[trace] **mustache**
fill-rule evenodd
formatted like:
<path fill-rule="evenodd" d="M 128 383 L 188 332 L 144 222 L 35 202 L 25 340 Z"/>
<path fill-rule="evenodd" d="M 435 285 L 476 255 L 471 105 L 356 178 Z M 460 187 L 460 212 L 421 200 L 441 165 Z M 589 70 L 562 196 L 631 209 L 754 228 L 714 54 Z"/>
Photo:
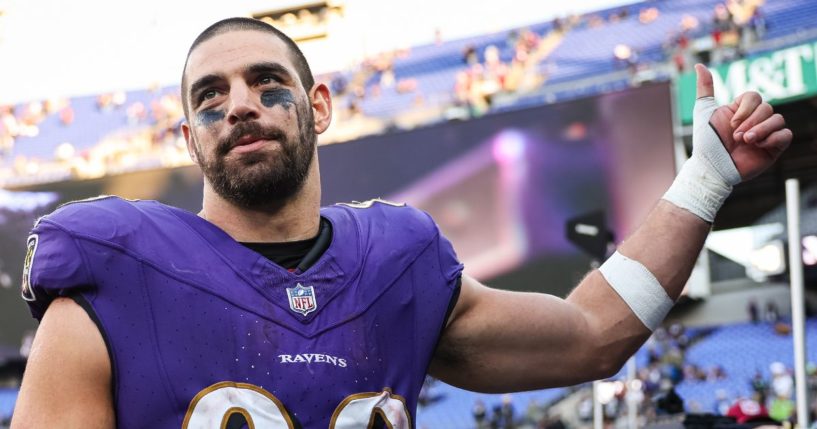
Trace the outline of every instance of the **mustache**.
<path fill-rule="evenodd" d="M 220 141 L 217 148 L 217 154 L 220 156 L 226 156 L 234 147 L 238 145 L 238 141 L 244 136 L 249 135 L 264 140 L 276 140 L 285 144 L 286 135 L 280 128 L 273 126 L 266 127 L 256 122 L 243 122 L 236 125 L 232 130 L 228 136 Z"/>

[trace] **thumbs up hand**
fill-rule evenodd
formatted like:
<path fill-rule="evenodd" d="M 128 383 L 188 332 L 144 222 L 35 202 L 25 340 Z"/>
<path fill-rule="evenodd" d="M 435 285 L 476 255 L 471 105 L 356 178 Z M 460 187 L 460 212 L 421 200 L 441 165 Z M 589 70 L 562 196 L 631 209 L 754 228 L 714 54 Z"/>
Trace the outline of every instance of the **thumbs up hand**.
<path fill-rule="evenodd" d="M 715 162 L 715 166 L 728 182 L 735 184 L 752 178 L 758 175 L 774 163 L 790 144 L 793 137 L 792 132 L 786 128 L 782 115 L 774 113 L 772 107 L 763 101 L 757 92 L 747 92 L 740 95 L 730 104 L 718 107 L 714 99 L 714 90 L 711 72 L 702 64 L 695 65 L 697 77 L 697 96 L 693 124 L 693 156 L 700 155 L 710 159 L 710 153 L 695 154 L 696 151 L 709 152 L 715 149 L 706 141 L 707 127 L 712 128 L 729 156 L 740 178 L 736 178 L 727 166 Z"/>
<path fill-rule="evenodd" d="M 663 198 L 671 203 L 696 215 L 706 222 L 713 223 L 718 211 L 731 192 L 734 185 L 757 176 L 776 161 L 792 140 L 792 132 L 786 128 L 782 115 L 774 114 L 770 104 L 762 102 L 760 95 L 755 92 L 748 92 L 740 95 L 730 105 L 718 106 L 715 100 L 712 76 L 708 69 L 697 63 L 697 98 L 693 114 L 693 148 L 691 158 L 686 161 Z"/>

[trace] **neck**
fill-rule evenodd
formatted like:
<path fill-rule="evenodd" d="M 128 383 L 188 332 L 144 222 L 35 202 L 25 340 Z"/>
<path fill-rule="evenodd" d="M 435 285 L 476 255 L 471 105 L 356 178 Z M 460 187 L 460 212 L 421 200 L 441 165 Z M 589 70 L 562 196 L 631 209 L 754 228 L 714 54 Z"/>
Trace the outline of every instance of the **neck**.
<path fill-rule="evenodd" d="M 205 179 L 203 206 L 200 216 L 223 230 L 235 240 L 241 242 L 282 242 L 304 240 L 314 237 L 318 233 L 320 220 L 320 194 L 319 179 L 316 173 L 309 175 L 302 189 L 290 200 L 265 207 L 251 209 L 237 206 L 219 196 Z"/>

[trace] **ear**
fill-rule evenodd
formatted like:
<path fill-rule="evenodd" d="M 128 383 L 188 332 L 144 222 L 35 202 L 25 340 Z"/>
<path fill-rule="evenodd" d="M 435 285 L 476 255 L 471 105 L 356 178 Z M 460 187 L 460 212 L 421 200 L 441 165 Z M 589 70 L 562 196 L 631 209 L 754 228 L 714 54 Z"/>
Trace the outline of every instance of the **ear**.
<path fill-rule="evenodd" d="M 309 94 L 315 122 L 315 132 L 319 134 L 323 133 L 330 125 L 332 117 L 332 101 L 329 89 L 324 83 L 316 83 L 311 89 Z"/>
<path fill-rule="evenodd" d="M 181 130 L 186 142 L 187 147 L 189 156 L 195 164 L 200 165 L 197 155 L 194 139 L 191 134 L 191 130 L 188 122 L 184 121 L 181 125 Z"/>

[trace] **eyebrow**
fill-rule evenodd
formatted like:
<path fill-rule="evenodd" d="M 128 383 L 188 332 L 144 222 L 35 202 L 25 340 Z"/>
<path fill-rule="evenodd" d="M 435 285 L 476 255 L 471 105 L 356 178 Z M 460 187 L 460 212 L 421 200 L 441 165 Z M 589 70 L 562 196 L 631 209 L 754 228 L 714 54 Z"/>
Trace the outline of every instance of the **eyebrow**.
<path fill-rule="evenodd" d="M 189 97 L 192 105 L 194 106 L 198 105 L 197 94 L 205 88 L 223 79 L 223 75 L 212 74 L 206 75 L 198 79 L 190 86 Z"/>
<path fill-rule="evenodd" d="M 292 80 L 292 74 L 287 68 L 282 65 L 278 63 L 272 62 L 259 62 L 261 63 L 256 63 L 249 66 L 245 69 L 245 72 L 250 74 L 273 73 L 279 75 L 287 80 Z"/>
<path fill-rule="evenodd" d="M 293 80 L 292 73 L 285 67 L 279 63 L 271 62 L 262 62 L 248 65 L 244 70 L 244 74 L 252 74 L 273 73 L 278 75 L 289 81 Z M 198 106 L 197 96 L 199 92 L 215 83 L 224 79 L 224 76 L 220 74 L 209 74 L 198 79 L 190 85 L 189 97 L 192 106 Z"/>

